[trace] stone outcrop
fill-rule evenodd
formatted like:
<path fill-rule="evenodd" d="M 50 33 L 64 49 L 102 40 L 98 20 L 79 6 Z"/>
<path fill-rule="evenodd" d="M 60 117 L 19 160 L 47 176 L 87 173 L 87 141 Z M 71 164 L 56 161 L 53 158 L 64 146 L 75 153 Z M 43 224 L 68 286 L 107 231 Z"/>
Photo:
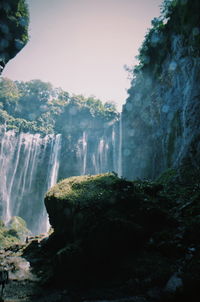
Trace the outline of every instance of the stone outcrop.
<path fill-rule="evenodd" d="M 200 24 L 199 14 L 196 12 L 200 10 L 199 1 L 186 0 L 188 1 L 171 1 L 172 5 L 171 12 L 167 14 L 167 19 L 154 21 L 154 27 L 150 31 L 141 49 L 140 56 L 141 61 L 139 66 L 135 68 L 134 77 L 127 101 L 123 108 L 122 117 L 122 131 L 123 143 L 122 141 L 123 176 L 130 179 L 147 177 L 154 178 L 166 169 L 174 167 L 180 169 L 179 178 L 183 181 L 195 181 L 195 178 L 199 177 L 200 161 L 200 147 L 199 143 L 200 133 L 200 124 L 199 120 L 200 112 L 200 54 L 199 50 Z"/>
<path fill-rule="evenodd" d="M 14 57 L 26 44 L 28 40 L 28 33 L 29 15 L 27 7 L 25 0 L 15 0 L 17 1 L 9 0 L 2 0 L 0 4 L 0 74 L 8 61 Z"/>
<path fill-rule="evenodd" d="M 36 245 L 36 241 L 30 244 L 25 251 L 25 256 L 31 263 L 43 282 L 69 288 L 76 288 L 77 296 L 83 288 L 88 296 L 94 300 L 105 299 L 128 298 L 137 301 L 136 296 L 143 297 L 144 301 L 188 301 L 200 296 L 199 291 L 200 278 L 198 273 L 199 269 L 199 223 L 198 219 L 199 205 L 199 184 L 184 186 L 174 184 L 175 170 L 162 175 L 158 182 L 140 181 L 133 182 L 118 178 L 115 174 L 104 174 L 93 176 L 84 176 L 68 178 L 58 183 L 46 194 L 45 203 L 54 232 L 47 238 Z"/>

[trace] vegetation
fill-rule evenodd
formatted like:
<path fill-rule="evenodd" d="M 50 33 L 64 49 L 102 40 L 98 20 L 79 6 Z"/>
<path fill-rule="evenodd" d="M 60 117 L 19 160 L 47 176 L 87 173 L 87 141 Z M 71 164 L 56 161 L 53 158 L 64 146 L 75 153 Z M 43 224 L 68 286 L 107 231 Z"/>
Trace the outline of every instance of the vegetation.
<path fill-rule="evenodd" d="M 28 40 L 29 13 L 27 5 L 25 0 L 15 0 L 17 1 L 9 0 L 2 0 L 0 4 L 0 21 L 1 19 L 0 28 L 1 47 L 0 54 L 0 64 L 3 68 L 7 62 L 12 58 L 24 47 Z"/>
<path fill-rule="evenodd" d="M 26 236 L 30 235 L 30 231 L 27 229 L 25 221 L 21 218 L 16 216 L 14 217 L 12 217 L 12 218 L 8 225 L 5 225 L 3 221 L 1 219 L 0 222 L 0 248 L 6 248 L 25 240 Z"/>
<path fill-rule="evenodd" d="M 71 96 L 60 88 L 55 88 L 49 83 L 43 82 L 40 80 L 34 80 L 27 82 L 12 81 L 6 78 L 2 78 L 0 84 L 0 121 L 2 124 L 6 124 L 7 129 L 14 129 L 27 132 L 39 132 L 45 134 L 49 133 L 66 132 L 70 125 L 72 120 L 77 124 L 77 128 L 80 127 L 79 122 L 82 114 L 88 120 L 98 119 L 104 122 L 108 122 L 118 117 L 116 108 L 114 104 L 108 102 L 104 104 L 98 99 L 93 96 L 86 98 L 81 95 L 75 95 Z"/>
<path fill-rule="evenodd" d="M 156 74 L 160 72 L 161 65 L 168 52 L 171 47 L 171 37 L 170 32 L 174 34 L 181 35 L 183 36 L 183 40 L 188 44 L 188 39 L 190 44 L 192 47 L 192 54 L 190 49 L 190 55 L 196 56 L 199 55 L 199 47 L 200 43 L 199 34 L 199 16 L 198 12 L 200 8 L 200 4 L 198 0 L 164 0 L 161 6 L 161 13 L 160 17 L 152 19 L 152 27 L 148 30 L 137 57 L 139 64 L 132 69 L 133 81 L 139 72 L 143 70 L 147 71 L 151 69 L 151 74 L 153 69 Z"/>

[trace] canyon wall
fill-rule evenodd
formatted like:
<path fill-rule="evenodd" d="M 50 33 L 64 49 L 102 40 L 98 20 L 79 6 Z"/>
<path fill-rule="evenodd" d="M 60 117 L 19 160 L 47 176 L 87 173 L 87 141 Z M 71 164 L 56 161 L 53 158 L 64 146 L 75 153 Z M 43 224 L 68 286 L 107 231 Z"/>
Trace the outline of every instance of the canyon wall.
<path fill-rule="evenodd" d="M 155 178 L 163 171 L 170 168 L 178 168 L 179 174 L 179 179 L 186 181 L 192 181 L 199 176 L 200 158 L 200 119 L 199 121 L 200 112 L 200 20 L 198 12 L 200 8 L 199 2 L 190 0 L 184 1 L 165 1 L 168 5 L 160 19 L 155 19 L 151 22 L 154 28 L 150 29 L 140 50 L 139 58 L 140 62 L 133 72 L 134 76 L 129 91 L 129 96 L 126 103 L 123 108 L 122 117 L 122 150 L 123 170 L 122 175 L 130 179 L 137 178 Z"/>

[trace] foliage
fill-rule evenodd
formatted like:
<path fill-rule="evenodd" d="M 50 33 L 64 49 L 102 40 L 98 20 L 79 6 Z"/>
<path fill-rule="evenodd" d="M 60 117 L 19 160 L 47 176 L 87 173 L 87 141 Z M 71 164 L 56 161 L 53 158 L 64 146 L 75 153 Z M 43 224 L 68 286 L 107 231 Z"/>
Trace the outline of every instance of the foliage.
<path fill-rule="evenodd" d="M 159 73 L 161 69 L 162 63 L 167 54 L 170 50 L 171 46 L 171 34 L 183 35 L 187 44 L 192 45 L 196 50 L 194 51 L 195 55 L 198 52 L 200 40 L 199 39 L 199 34 L 197 34 L 199 26 L 199 16 L 198 12 L 200 8 L 200 4 L 198 0 L 193 1 L 191 0 L 164 0 L 161 6 L 161 13 L 160 17 L 153 19 L 151 23 L 152 27 L 146 32 L 145 38 L 139 50 L 138 56 L 136 57 L 139 61 L 138 65 L 132 68 L 132 72 L 133 80 L 140 72 L 144 70 L 148 72 L 150 70 L 155 74 Z"/>
<path fill-rule="evenodd" d="M 6 226 L 2 220 L 0 220 L 0 248 L 12 246 L 12 245 L 17 244 L 21 242 L 21 240 L 24 241 L 27 236 L 31 234 L 31 233 L 27 228 L 26 223 L 21 217 L 15 216 L 14 217 L 13 216 L 7 225 Z"/>
<path fill-rule="evenodd" d="M 110 121 L 117 118 L 118 114 L 114 103 L 107 102 L 104 104 L 98 99 L 93 96 L 86 98 L 81 95 L 74 95 L 70 96 L 68 92 L 64 91 L 60 88 L 53 88 L 52 83 L 47 83 L 37 79 L 27 82 L 13 81 L 6 78 L 2 78 L 0 84 L 0 122 L 6 124 L 7 129 L 14 129 L 29 132 L 39 132 L 44 134 L 57 132 L 67 132 L 71 126 L 77 124 L 77 128 L 82 127 L 79 122 L 83 118 L 89 122 L 98 119 L 102 121 L 102 123 Z M 83 127 L 87 127 L 86 123 Z"/>
<path fill-rule="evenodd" d="M 7 62 L 12 58 L 24 47 L 28 40 L 28 36 L 29 14 L 28 7 L 25 0 L 15 0 L 17 1 L 9 0 L 2 0 L 0 4 L 0 17 L 1 21 L 0 26 L 1 48 L 0 55 L 0 62 L 3 68 Z"/>
<path fill-rule="evenodd" d="M 0 246 L 1 248 L 6 247 L 8 247 L 17 243 L 19 243 L 19 237 L 16 231 L 16 230 L 6 227 L 2 221 L 1 219 L 0 222 Z"/>
<path fill-rule="evenodd" d="M 26 223 L 22 218 L 18 216 L 13 216 L 9 222 L 8 226 L 10 230 L 9 229 L 9 234 L 15 234 L 16 237 L 19 238 L 24 241 L 27 236 L 31 234 L 30 230 L 27 229 L 27 227 Z"/>

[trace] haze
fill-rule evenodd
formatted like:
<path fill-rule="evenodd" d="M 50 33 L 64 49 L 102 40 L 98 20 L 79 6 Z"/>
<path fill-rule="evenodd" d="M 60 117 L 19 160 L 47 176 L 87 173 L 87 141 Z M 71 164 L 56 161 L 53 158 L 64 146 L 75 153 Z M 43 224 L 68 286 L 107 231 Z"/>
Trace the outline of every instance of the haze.
<path fill-rule="evenodd" d="M 127 79 L 128 75 L 124 69 L 124 65 L 132 66 L 136 64 L 136 56 L 143 40 L 147 30 L 151 25 L 151 20 L 155 17 L 159 16 L 161 0 L 28 0 L 30 12 L 30 40 L 23 50 L 12 60 L 6 66 L 3 76 L 15 80 L 21 80 L 26 81 L 37 78 L 46 82 L 50 82 L 56 87 L 61 87 L 70 93 L 79 94 L 86 96 L 94 95 L 104 101 L 116 101 L 119 111 L 127 96 L 126 91 L 130 85 L 130 81 Z"/>

